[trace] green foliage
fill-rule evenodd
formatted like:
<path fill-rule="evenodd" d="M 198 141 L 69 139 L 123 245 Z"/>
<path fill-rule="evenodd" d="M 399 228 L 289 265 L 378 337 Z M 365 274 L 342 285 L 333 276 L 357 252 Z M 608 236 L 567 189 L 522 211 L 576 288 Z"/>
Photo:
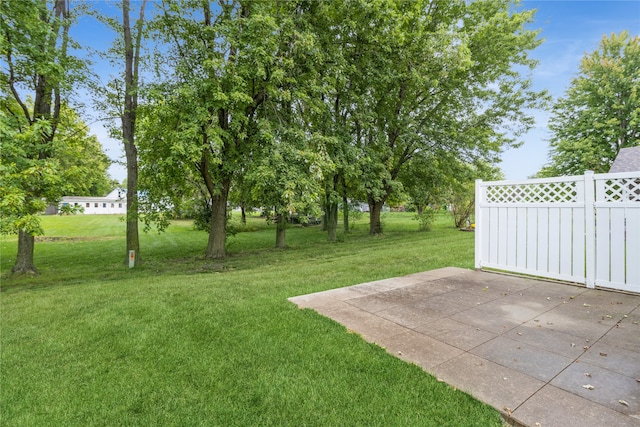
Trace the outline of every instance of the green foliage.
<path fill-rule="evenodd" d="M 231 4 L 216 10 L 198 2 L 163 3 L 151 28 L 167 48 L 157 60 L 159 82 L 151 87 L 147 97 L 151 101 L 138 124 L 144 128 L 140 148 L 142 181 L 151 198 L 178 197 L 195 184 L 221 203 L 230 191 L 237 204 L 275 206 L 278 211 L 289 212 L 308 208 L 311 200 L 319 198 L 336 222 L 335 207 L 348 195 L 381 205 L 394 193 L 411 192 L 416 204 L 423 205 L 437 196 L 434 191 L 446 170 L 445 161 L 479 159 L 492 160 L 504 145 L 517 144 L 513 137 L 533 124 L 525 109 L 539 104 L 544 95 L 530 91 L 530 82 L 513 69 L 534 67 L 526 52 L 538 45 L 537 33 L 523 29 L 534 13 L 516 10 L 510 0 L 463 3 L 391 0 L 373 3 L 365 0 L 348 2 L 268 3 Z M 424 164 L 438 158 L 438 166 L 430 169 L 429 188 L 420 189 L 416 179 L 405 189 L 412 160 Z M 323 188 L 317 189 L 317 179 L 323 179 Z M 441 153 L 450 153 L 440 160 Z"/>
<path fill-rule="evenodd" d="M 448 194 L 448 203 L 453 219 L 455 227 L 459 228 L 466 227 L 468 221 L 472 221 L 472 218 L 475 212 L 475 180 L 480 179 L 487 181 L 504 179 L 503 174 L 499 168 L 483 162 L 476 162 L 472 164 L 460 163 L 456 164 L 455 173 L 447 186 Z"/>
<path fill-rule="evenodd" d="M 9 100 L 2 100 L 3 107 L 0 111 L 0 122 L 2 161 L 0 168 L 0 177 L 2 181 L 0 188 L 0 231 L 4 234 L 17 234 L 19 230 L 23 230 L 33 235 L 43 234 L 37 214 L 45 209 L 48 201 L 56 201 L 62 196 L 63 184 L 57 159 L 48 158 L 40 159 L 38 155 L 39 142 L 44 134 L 51 132 L 49 122 L 40 119 L 29 126 L 20 126 L 24 121 L 20 120 L 20 116 L 14 116 L 7 113 Z"/>
<path fill-rule="evenodd" d="M 205 201 L 201 201 L 200 203 L 195 203 L 191 214 L 194 224 L 194 229 L 202 231 L 209 231 L 210 227 L 211 213 L 211 207 L 210 203 Z"/>
<path fill-rule="evenodd" d="M 298 212 L 309 213 L 319 217 L 318 202 L 322 189 L 321 183 L 324 171 L 331 168 L 331 163 L 324 155 L 322 146 L 324 138 L 315 134 L 308 138 L 302 131 L 284 130 L 275 140 L 261 144 L 262 151 L 259 155 L 259 162 L 253 166 L 245 178 L 251 189 L 252 200 L 262 206 L 275 206 L 277 215 L 287 215 Z"/>
<path fill-rule="evenodd" d="M 364 215 L 362 211 L 358 208 L 349 207 L 349 215 L 350 217 L 354 222 L 362 219 Z"/>
<path fill-rule="evenodd" d="M 30 125 L 20 113 L 20 107 L 14 99 L 2 98 L 0 102 L 0 122 L 2 161 L 0 168 L 0 178 L 2 182 L 0 189 L 0 228 L 3 233 L 15 234 L 21 229 L 35 236 L 42 233 L 37 214 L 44 211 L 48 204 L 55 204 L 64 195 L 81 195 L 104 196 L 110 189 L 107 171 L 110 161 L 104 153 L 100 144 L 95 137 L 88 135 L 86 126 L 68 106 L 62 105 L 55 139 L 43 147 L 41 140 L 52 131 L 48 120 L 39 120 Z M 32 103 L 29 99 L 26 105 L 32 112 Z"/>
<path fill-rule="evenodd" d="M 151 87 L 148 96 L 150 103 L 142 112 L 140 145 L 141 183 L 152 199 L 171 198 L 174 202 L 182 196 L 186 187 L 202 189 L 216 212 L 226 209 L 227 198 L 232 188 L 236 191 L 235 199 L 241 204 L 262 204 L 276 207 L 280 213 L 305 209 L 318 194 L 315 184 L 322 172 L 318 170 L 323 156 L 318 134 L 306 133 L 305 120 L 300 114 L 313 104 L 311 69 L 320 54 L 312 35 L 305 27 L 307 5 L 290 2 L 275 3 L 269 2 L 237 3 L 214 9 L 205 3 L 185 2 L 163 5 L 151 27 L 168 49 L 157 60 L 159 83 Z M 207 256 L 224 257 L 224 239 L 219 236 L 225 225 L 213 219 Z"/>
<path fill-rule="evenodd" d="M 432 225 L 435 217 L 436 211 L 428 206 L 421 211 L 423 212 L 417 213 L 413 218 L 418 221 L 419 225 L 419 231 L 431 231 Z"/>
<path fill-rule="evenodd" d="M 2 135 L 2 168 L 0 172 L 2 183 L 0 210 L 0 233 L 18 233 L 20 240 L 17 259 L 13 271 L 17 273 L 37 273 L 33 260 L 34 248 L 34 235 L 43 233 L 36 215 L 48 202 L 55 202 L 61 195 L 65 185 L 64 175 L 65 171 L 58 156 L 56 133 L 59 123 L 64 96 L 84 77 L 86 71 L 84 62 L 68 54 L 69 48 L 78 47 L 69 37 L 69 29 L 73 20 L 66 1 L 26 0 L 2 2 L 0 6 L 0 55 L 3 59 L 3 65 L 0 69 L 0 131 Z"/>
<path fill-rule="evenodd" d="M 449 190 L 452 182 L 456 177 L 458 170 L 456 166 L 458 162 L 454 154 L 445 151 L 441 151 L 433 154 L 416 156 L 409 161 L 400 173 L 398 178 L 402 183 L 405 190 L 410 199 L 410 204 L 419 212 L 426 207 L 430 205 L 443 205 L 448 203 Z"/>
<path fill-rule="evenodd" d="M 89 135 L 87 125 L 81 120 L 76 112 L 63 103 L 57 128 L 57 135 L 54 145 L 54 157 L 59 160 L 65 184 L 65 195 L 72 196 L 104 196 L 115 187 L 107 171 L 112 162 L 104 152 L 101 144 L 95 135 Z"/>
<path fill-rule="evenodd" d="M 620 148 L 636 146 L 640 144 L 640 91 L 638 83 L 640 79 L 640 37 L 630 36 L 627 31 L 618 35 L 604 36 L 597 50 L 585 55 L 581 62 L 579 75 L 571 81 L 571 85 L 564 96 L 555 103 L 550 123 L 551 134 L 549 162 L 536 176 L 546 177 L 583 174 L 587 169 L 599 173 L 607 173 Z"/>
<path fill-rule="evenodd" d="M 512 1 L 477 1 L 473 2 L 423 1 L 404 2 L 400 1 L 353 1 L 335 4 L 316 21 L 324 25 L 319 37 L 329 61 L 319 64 L 332 79 L 326 79 L 325 109 L 316 116 L 316 128 L 336 138 L 337 145 L 327 150 L 336 167 L 336 173 L 346 177 L 351 192 L 364 194 L 369 203 L 381 205 L 395 192 L 411 191 L 404 186 L 410 173 L 404 173 L 414 158 L 433 159 L 444 153 L 451 154 L 445 159 L 452 161 L 480 159 L 491 162 L 505 145 L 517 145 L 517 136 L 533 124 L 533 119 L 526 113 L 527 109 L 544 103 L 547 95 L 531 91 L 529 79 L 513 70 L 533 68 L 536 62 L 528 58 L 528 52 L 539 44 L 536 32 L 524 29 L 533 19 L 533 11 L 520 11 Z M 436 185 L 423 189 L 416 203 L 423 204 Z M 326 187 L 329 196 L 337 191 L 335 178 L 331 175 Z M 438 166 L 439 171 L 446 171 L 446 167 Z M 417 190 L 417 181 L 410 184 Z"/>
<path fill-rule="evenodd" d="M 57 4 L 52 0 L 21 0 L 19 1 L 4 1 L 0 6 L 0 23 L 2 42 L 0 46 L 0 55 L 10 66 L 0 68 L 0 84 L 4 93 L 17 97 L 24 95 L 25 91 L 34 93 L 39 86 L 42 96 L 37 99 L 43 102 L 43 107 L 55 100 L 55 95 L 50 92 L 55 86 L 66 93 L 85 78 L 86 62 L 68 54 L 70 47 L 79 47 L 68 35 L 68 30 L 75 20 L 74 11 L 67 9 L 66 4 Z M 31 118 L 38 118 L 46 109 L 38 108 Z M 16 89 L 16 93 L 11 90 L 11 86 Z M 55 114 L 50 114 L 51 118 L 55 118 Z M 55 105 L 48 105 L 52 110 Z"/>
<path fill-rule="evenodd" d="M 208 232 L 210 229 L 210 225 L 212 210 L 210 201 L 201 201 L 200 203 L 196 203 L 193 208 L 192 214 L 193 223 L 196 230 Z M 238 225 L 227 220 L 226 229 L 226 236 L 234 236 L 239 230 Z M 231 216 L 229 212 L 228 219 Z"/>
<path fill-rule="evenodd" d="M 84 207 L 77 205 L 78 206 L 67 204 L 63 204 L 63 205 L 59 207 L 59 211 L 58 214 L 61 215 L 73 215 L 84 212 Z"/>
<path fill-rule="evenodd" d="M 475 205 L 475 186 L 470 182 L 457 185 L 457 188 L 451 192 L 450 199 L 450 205 L 449 205 L 455 226 L 459 228 L 467 227 L 472 220 L 472 216 L 474 215 Z"/>

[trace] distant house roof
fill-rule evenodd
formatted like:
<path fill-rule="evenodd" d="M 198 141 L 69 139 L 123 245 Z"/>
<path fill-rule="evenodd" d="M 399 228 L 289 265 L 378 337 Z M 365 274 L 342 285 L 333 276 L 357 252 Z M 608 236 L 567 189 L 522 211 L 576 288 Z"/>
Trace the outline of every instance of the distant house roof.
<path fill-rule="evenodd" d="M 126 189 L 120 188 L 118 187 L 105 196 L 105 198 L 114 199 L 122 199 L 126 198 Z"/>
<path fill-rule="evenodd" d="M 609 173 L 627 172 L 631 172 L 640 171 L 640 146 L 634 147 L 622 148 L 619 152 L 610 169 Z"/>

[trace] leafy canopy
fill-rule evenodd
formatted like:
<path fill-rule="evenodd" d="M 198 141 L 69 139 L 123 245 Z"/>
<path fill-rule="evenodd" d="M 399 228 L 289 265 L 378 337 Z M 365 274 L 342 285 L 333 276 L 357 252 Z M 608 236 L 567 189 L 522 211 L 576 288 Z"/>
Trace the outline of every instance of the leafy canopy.
<path fill-rule="evenodd" d="M 107 172 L 110 162 L 96 137 L 88 134 L 88 127 L 80 119 L 75 111 L 63 104 L 57 124 L 56 136 L 50 143 L 42 144 L 43 138 L 51 132 L 50 120 L 38 119 L 30 125 L 24 115 L 20 114 L 20 106 L 13 98 L 2 98 L 0 102 L 0 149 L 2 153 L 2 161 L 0 165 L 0 178 L 2 182 L 0 189 L 0 230 L 4 233 L 14 234 L 23 229 L 33 235 L 42 234 L 38 214 L 45 210 L 48 203 L 54 203 L 64 195 L 90 195 L 103 196 L 112 188 Z M 25 104 L 32 115 L 33 103 L 29 99 Z"/>
<path fill-rule="evenodd" d="M 19 248 L 28 248 L 19 252 L 18 263 L 22 272 L 32 269 L 33 244 L 25 244 L 33 235 L 43 233 L 37 215 L 43 210 L 48 202 L 54 202 L 81 182 L 77 174 L 76 163 L 70 159 L 69 144 L 79 135 L 62 137 L 57 132 L 61 126 L 61 118 L 70 111 L 63 112 L 65 100 L 74 86 L 85 76 L 85 62 L 68 54 L 69 49 L 78 47 L 67 35 L 74 18 L 64 0 L 3 1 L 0 5 L 0 52 L 3 62 L 0 72 L 0 126 L 2 161 L 0 172 L 2 183 L 0 187 L 0 230 L 4 233 L 20 233 L 21 237 Z"/>
<path fill-rule="evenodd" d="M 552 132 L 550 158 L 549 162 L 537 175 L 542 176 L 552 176 L 581 174 L 588 170 L 603 173 L 607 172 L 621 148 L 632 147 L 640 144 L 640 38 L 625 31 L 617 35 L 604 36 L 597 50 L 588 54 L 582 59 L 579 74 L 572 82 L 564 97 L 560 98 L 554 105 L 550 126 Z"/>

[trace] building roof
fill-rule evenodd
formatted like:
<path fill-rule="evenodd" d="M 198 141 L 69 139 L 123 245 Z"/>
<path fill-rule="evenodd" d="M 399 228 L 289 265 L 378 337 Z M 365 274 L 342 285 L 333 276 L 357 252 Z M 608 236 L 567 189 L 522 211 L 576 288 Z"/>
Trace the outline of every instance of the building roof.
<path fill-rule="evenodd" d="M 64 196 L 61 198 L 61 202 L 100 202 L 98 203 L 107 202 L 121 202 L 125 201 L 125 198 L 109 197 L 81 196 Z"/>
<path fill-rule="evenodd" d="M 631 172 L 640 171 L 640 146 L 634 147 L 622 148 L 619 152 L 610 169 L 609 173 L 627 172 Z"/>

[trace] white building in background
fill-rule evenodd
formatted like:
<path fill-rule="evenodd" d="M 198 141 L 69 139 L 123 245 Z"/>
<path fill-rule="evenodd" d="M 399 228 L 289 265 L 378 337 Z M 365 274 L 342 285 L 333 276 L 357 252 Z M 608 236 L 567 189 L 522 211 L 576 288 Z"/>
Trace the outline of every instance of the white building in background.
<path fill-rule="evenodd" d="M 117 188 L 104 197 L 78 196 L 65 196 L 60 200 L 58 212 L 62 206 L 68 206 L 81 207 L 83 211 L 78 213 L 91 214 L 126 214 L 127 203 L 126 202 L 126 190 Z M 47 213 L 58 213 L 56 212 L 50 212 L 48 209 Z"/>

